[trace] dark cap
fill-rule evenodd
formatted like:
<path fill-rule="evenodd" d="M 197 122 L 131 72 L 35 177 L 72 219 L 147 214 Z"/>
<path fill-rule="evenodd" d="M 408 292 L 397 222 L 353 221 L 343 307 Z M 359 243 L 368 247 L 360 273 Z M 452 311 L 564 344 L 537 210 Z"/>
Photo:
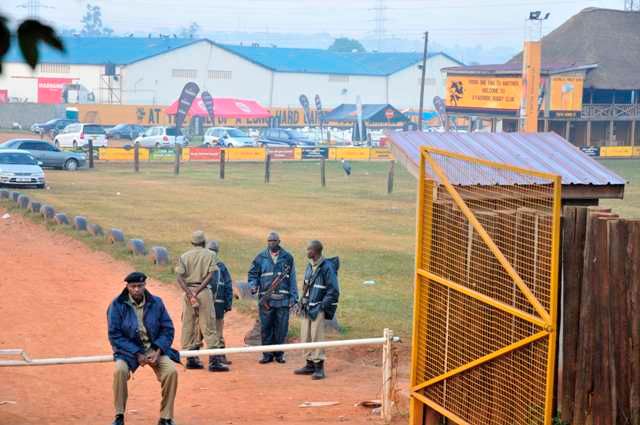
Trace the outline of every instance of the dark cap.
<path fill-rule="evenodd" d="M 147 277 L 144 273 L 140 272 L 133 272 L 131 273 L 125 277 L 124 281 L 127 283 L 142 283 L 146 281 Z"/>

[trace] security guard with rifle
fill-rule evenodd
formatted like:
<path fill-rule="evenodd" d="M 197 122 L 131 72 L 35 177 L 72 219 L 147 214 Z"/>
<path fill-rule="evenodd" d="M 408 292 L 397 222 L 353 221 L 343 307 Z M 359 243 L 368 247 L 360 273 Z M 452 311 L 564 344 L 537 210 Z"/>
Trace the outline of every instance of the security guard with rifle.
<path fill-rule="evenodd" d="M 232 311 L 233 295 L 232 279 L 229 271 L 224 262 L 220 259 L 219 255 L 220 247 L 219 242 L 213 239 L 207 243 L 207 248 L 215 253 L 217 257 L 217 263 L 218 271 L 214 272 L 213 276 L 209 283 L 209 287 L 212 291 L 214 302 L 214 308 L 213 312 L 215 321 L 215 326 L 218 339 L 218 348 L 226 348 L 223 332 L 224 330 L 224 317 L 227 312 Z M 221 362 L 227 365 L 231 365 L 231 361 L 227 359 L 225 354 L 220 357 Z"/>
<path fill-rule="evenodd" d="M 301 342 L 320 342 L 325 340 L 325 319 L 330 320 L 334 317 L 339 299 L 339 286 L 337 276 L 339 265 L 339 257 L 324 259 L 323 254 L 323 244 L 317 240 L 312 240 L 307 247 L 307 256 L 310 261 L 307 265 L 304 276 L 304 282 L 300 304 L 301 326 Z M 306 362 L 305 366 L 293 372 L 298 375 L 312 375 L 313 380 L 325 379 L 324 366 L 325 356 L 324 349 L 319 348 L 314 350 L 305 350 L 304 355 Z"/>
<path fill-rule="evenodd" d="M 256 256 L 248 273 L 248 281 L 251 292 L 258 295 L 262 345 L 284 344 L 288 335 L 289 313 L 290 308 L 296 305 L 298 298 L 294 260 L 292 256 L 280 246 L 280 239 L 277 233 L 273 232 L 268 235 L 268 247 Z M 264 364 L 269 363 L 274 360 L 279 363 L 286 363 L 284 352 L 264 352 L 259 363 Z"/>

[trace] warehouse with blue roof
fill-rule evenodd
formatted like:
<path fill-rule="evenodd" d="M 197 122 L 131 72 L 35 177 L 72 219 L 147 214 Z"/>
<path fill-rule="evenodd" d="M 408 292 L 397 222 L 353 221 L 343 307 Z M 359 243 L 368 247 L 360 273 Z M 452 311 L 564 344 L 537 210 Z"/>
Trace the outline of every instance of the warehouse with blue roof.
<path fill-rule="evenodd" d="M 381 104 L 389 103 L 401 109 L 417 108 L 422 53 L 347 53 L 316 49 L 288 48 L 221 44 L 207 39 L 188 39 L 161 37 L 139 38 L 135 37 L 88 38 L 72 37 L 64 39 L 66 53 L 60 53 L 46 47 L 40 49 L 41 64 L 32 72 L 23 61 L 16 46 L 12 46 L 5 59 L 4 71 L 0 78 L 0 90 L 6 90 L 9 98 L 20 101 L 46 103 L 69 101 L 145 105 L 167 105 L 174 101 L 186 82 L 193 81 L 216 96 L 253 99 L 267 107 L 297 107 L 300 94 L 305 94 L 311 98 L 319 94 L 326 108 L 354 102 L 359 95 L 363 103 Z M 427 58 L 426 99 L 444 95 L 443 68 L 460 65 L 458 61 L 442 52 L 433 52 Z M 69 93 L 73 93 L 78 98 L 68 99 Z M 58 98 L 63 91 L 66 98 Z"/>

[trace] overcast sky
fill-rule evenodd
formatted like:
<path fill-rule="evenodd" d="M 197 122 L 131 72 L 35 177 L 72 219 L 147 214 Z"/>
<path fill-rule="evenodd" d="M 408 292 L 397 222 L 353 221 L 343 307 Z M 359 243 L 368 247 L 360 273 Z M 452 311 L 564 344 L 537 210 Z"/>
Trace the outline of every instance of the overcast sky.
<path fill-rule="evenodd" d="M 206 31 L 233 31 L 287 33 L 315 33 L 326 32 L 336 36 L 371 37 L 375 32 L 376 6 L 383 5 L 385 35 L 418 40 L 425 29 L 429 29 L 431 39 L 442 44 L 481 45 L 488 47 L 520 45 L 524 34 L 524 19 L 532 9 L 551 13 L 549 20 L 545 22 L 543 32 L 548 32 L 585 7 L 622 8 L 625 0 L 371 0 L 142 0 L 32 0 L 41 2 L 40 16 L 61 28 L 81 28 L 80 20 L 88 3 L 101 6 L 105 24 L 120 34 L 158 32 L 171 33 L 195 21 Z M 28 9 L 21 6 L 30 0 L 1 0 L 0 11 L 14 20 L 25 17 Z"/>

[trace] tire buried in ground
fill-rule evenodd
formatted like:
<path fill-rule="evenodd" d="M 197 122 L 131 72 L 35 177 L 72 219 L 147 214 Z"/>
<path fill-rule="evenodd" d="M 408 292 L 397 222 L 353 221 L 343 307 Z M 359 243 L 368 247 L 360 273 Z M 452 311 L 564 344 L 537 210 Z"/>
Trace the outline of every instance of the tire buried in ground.
<path fill-rule="evenodd" d="M 52 206 L 48 205 L 42 205 L 40 212 L 45 220 L 53 220 L 55 216 L 55 210 Z"/>
<path fill-rule="evenodd" d="M 125 241 L 124 234 L 122 230 L 116 228 L 112 228 L 109 232 L 108 239 L 109 243 L 113 244 L 118 243 L 124 243 Z"/>
<path fill-rule="evenodd" d="M 70 223 L 68 217 L 65 213 L 56 213 L 54 217 L 54 221 L 59 225 L 69 225 Z"/>
<path fill-rule="evenodd" d="M 18 199 L 21 194 L 21 193 L 16 191 L 12 191 L 10 194 L 11 198 L 14 202 L 17 202 Z"/>
<path fill-rule="evenodd" d="M 104 233 L 102 228 L 99 224 L 91 223 L 87 225 L 87 229 L 90 234 L 95 237 L 104 237 Z"/>
<path fill-rule="evenodd" d="M 0 192 L 0 199 L 9 199 L 10 197 L 10 191 L 9 191 L 5 189 L 1 189 Z"/>
<path fill-rule="evenodd" d="M 29 205 L 30 199 L 27 195 L 20 195 L 18 198 L 17 203 L 19 207 L 23 209 L 27 209 L 28 205 Z"/>
<path fill-rule="evenodd" d="M 87 231 L 87 220 L 85 217 L 81 216 L 75 216 L 73 220 L 73 228 L 78 231 Z"/>
<path fill-rule="evenodd" d="M 31 200 L 28 208 L 32 213 L 39 213 L 42 205 L 41 202 L 33 200 Z"/>
<path fill-rule="evenodd" d="M 169 254 L 168 250 L 164 247 L 159 246 L 155 246 L 151 248 L 150 256 L 153 263 L 157 265 L 168 265 L 170 261 Z"/>
<path fill-rule="evenodd" d="M 146 255 L 145 244 L 144 246 L 144 241 L 140 239 L 130 239 L 127 245 L 129 253 L 135 256 L 142 256 Z"/>

